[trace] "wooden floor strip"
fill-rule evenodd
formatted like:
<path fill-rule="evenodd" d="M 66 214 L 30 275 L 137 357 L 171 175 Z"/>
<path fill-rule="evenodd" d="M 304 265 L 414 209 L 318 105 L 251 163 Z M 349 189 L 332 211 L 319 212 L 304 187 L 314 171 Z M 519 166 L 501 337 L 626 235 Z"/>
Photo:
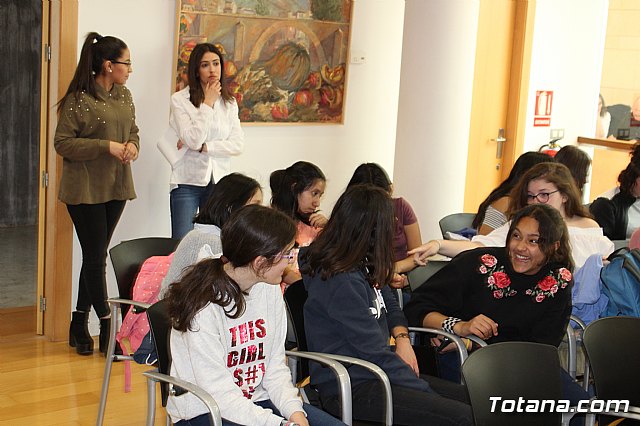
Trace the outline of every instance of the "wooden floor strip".
<path fill-rule="evenodd" d="M 80 356 L 65 342 L 50 342 L 44 337 L 25 334 L 9 336 L 0 336 L 0 425 L 36 425 L 40 426 L 67 425 L 87 426 L 95 425 L 101 389 L 105 358 L 98 353 L 91 356 Z M 146 409 L 146 382 L 141 373 L 151 368 L 132 363 L 132 392 L 124 393 L 124 363 L 115 363 L 113 367 L 105 416 L 104 425 L 141 425 L 145 423 Z M 165 425 L 165 413 L 159 402 L 158 390 L 156 425 Z"/>

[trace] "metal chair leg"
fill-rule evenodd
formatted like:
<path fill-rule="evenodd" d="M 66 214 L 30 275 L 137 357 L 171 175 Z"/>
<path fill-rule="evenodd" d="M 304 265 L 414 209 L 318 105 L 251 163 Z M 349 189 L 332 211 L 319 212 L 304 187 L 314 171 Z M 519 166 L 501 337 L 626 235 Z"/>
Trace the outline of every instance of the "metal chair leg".
<path fill-rule="evenodd" d="M 153 426 L 155 422 L 155 415 L 156 395 L 155 393 L 156 389 L 156 385 L 155 381 L 150 378 L 147 378 L 147 417 L 146 426 Z"/>
<path fill-rule="evenodd" d="M 102 426 L 104 418 L 105 411 L 111 372 L 115 354 L 117 319 L 119 308 L 117 304 L 111 304 L 111 310 L 110 333 L 107 351 L 100 399 L 96 425 L 98 426 Z"/>

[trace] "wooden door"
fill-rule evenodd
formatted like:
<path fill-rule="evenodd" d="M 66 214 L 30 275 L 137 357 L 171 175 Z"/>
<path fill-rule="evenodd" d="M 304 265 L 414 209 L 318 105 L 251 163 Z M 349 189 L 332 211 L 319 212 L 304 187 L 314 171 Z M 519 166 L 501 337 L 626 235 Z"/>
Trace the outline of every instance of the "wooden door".
<path fill-rule="evenodd" d="M 464 207 L 464 212 L 476 212 L 478 206 L 490 192 L 507 176 L 516 158 L 522 151 L 524 133 L 523 128 L 526 106 L 531 46 L 531 30 L 533 26 L 534 3 L 527 0 L 481 0 L 480 9 L 475 66 L 466 179 Z M 497 140 L 499 133 L 499 129 L 503 129 L 506 140 L 503 145 L 501 155 L 497 156 Z"/>

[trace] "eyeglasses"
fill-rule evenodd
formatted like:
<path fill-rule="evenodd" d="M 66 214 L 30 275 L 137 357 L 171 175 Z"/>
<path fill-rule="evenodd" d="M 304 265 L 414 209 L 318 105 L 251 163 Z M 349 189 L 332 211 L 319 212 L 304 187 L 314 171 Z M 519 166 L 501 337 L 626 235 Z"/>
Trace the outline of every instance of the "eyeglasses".
<path fill-rule="evenodd" d="M 295 262 L 297 252 L 295 248 L 285 253 L 282 253 L 281 258 L 282 259 L 287 259 L 287 261 L 290 265 L 291 264 Z"/>
<path fill-rule="evenodd" d="M 532 194 L 528 194 L 527 197 L 527 201 L 531 203 L 534 199 L 541 203 L 545 204 L 549 201 L 550 195 L 551 195 L 555 193 L 560 191 L 558 190 L 554 190 L 556 191 L 548 192 L 542 192 L 534 195 Z"/>
<path fill-rule="evenodd" d="M 125 65 L 130 68 L 132 67 L 132 62 L 130 61 L 111 61 L 112 63 Z"/>

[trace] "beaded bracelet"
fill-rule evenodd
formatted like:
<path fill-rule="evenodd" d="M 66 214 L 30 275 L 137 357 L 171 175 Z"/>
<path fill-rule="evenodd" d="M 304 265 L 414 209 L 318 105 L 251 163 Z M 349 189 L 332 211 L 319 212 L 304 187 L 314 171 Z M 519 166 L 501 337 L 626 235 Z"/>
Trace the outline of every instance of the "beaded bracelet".
<path fill-rule="evenodd" d="M 401 332 L 394 336 L 395 341 L 396 340 L 400 338 L 410 338 L 410 336 L 409 334 L 405 332 Z"/>
<path fill-rule="evenodd" d="M 453 317 L 449 317 L 442 321 L 442 329 L 450 333 L 455 334 L 454 330 L 453 330 L 456 323 L 462 321 L 461 319 Z"/>

